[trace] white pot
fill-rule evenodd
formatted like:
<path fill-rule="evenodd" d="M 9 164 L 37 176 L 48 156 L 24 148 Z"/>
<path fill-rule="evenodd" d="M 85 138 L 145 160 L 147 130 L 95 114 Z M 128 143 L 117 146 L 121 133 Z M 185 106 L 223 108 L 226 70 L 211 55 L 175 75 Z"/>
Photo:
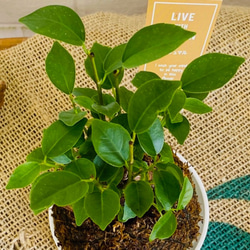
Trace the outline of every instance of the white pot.
<path fill-rule="evenodd" d="M 199 250 L 203 244 L 207 233 L 209 221 L 209 205 L 207 196 L 206 191 L 202 182 L 199 176 L 195 170 L 187 161 L 183 156 L 177 153 L 178 158 L 184 163 L 188 164 L 189 166 L 189 170 L 192 176 L 193 181 L 195 185 L 195 189 L 198 196 L 198 200 L 200 204 L 201 208 L 201 212 L 200 214 L 202 218 L 202 222 L 199 222 L 200 229 L 199 232 L 200 234 L 197 241 L 193 242 L 193 250 Z M 58 239 L 55 235 L 54 220 L 52 214 L 53 214 L 52 207 L 50 207 L 48 211 L 49 215 L 49 223 L 53 239 L 58 247 L 58 250 L 62 249 L 60 245 L 60 243 Z"/>

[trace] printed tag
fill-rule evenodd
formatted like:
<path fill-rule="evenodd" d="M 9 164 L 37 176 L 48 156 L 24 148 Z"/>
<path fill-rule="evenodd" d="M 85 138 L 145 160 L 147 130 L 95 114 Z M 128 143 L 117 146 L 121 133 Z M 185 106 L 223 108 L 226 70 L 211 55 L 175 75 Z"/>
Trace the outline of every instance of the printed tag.
<path fill-rule="evenodd" d="M 160 59 L 142 66 L 141 70 L 151 71 L 157 73 L 162 79 L 171 80 L 180 80 L 183 71 L 188 63 L 205 53 L 211 36 L 222 1 L 223 0 L 152 0 L 148 0 L 148 5 L 146 25 L 149 25 L 159 23 L 167 23 L 179 25 L 179 26 L 190 31 L 196 32 L 195 36 L 187 41 L 177 49 L 166 56 Z"/>

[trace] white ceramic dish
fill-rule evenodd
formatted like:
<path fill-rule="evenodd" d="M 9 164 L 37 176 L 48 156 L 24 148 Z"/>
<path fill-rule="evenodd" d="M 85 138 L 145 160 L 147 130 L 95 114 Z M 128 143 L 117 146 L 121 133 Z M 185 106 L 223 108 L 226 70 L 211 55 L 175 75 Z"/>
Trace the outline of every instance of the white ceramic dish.
<path fill-rule="evenodd" d="M 177 155 L 182 162 L 188 164 L 189 166 L 189 171 L 191 172 L 193 181 L 194 181 L 195 185 L 196 192 L 198 196 L 198 200 L 200 204 L 201 208 L 201 216 L 203 220 L 199 223 L 200 229 L 199 231 L 200 235 L 197 241 L 193 242 L 193 250 L 199 250 L 203 244 L 207 233 L 209 221 L 209 205 L 207 195 L 203 184 L 199 176 L 195 170 L 188 162 L 183 156 L 177 153 Z M 48 211 L 49 215 L 49 223 L 53 239 L 56 244 L 58 248 L 58 250 L 62 249 L 59 241 L 55 235 L 54 224 L 52 207 L 50 207 Z"/>

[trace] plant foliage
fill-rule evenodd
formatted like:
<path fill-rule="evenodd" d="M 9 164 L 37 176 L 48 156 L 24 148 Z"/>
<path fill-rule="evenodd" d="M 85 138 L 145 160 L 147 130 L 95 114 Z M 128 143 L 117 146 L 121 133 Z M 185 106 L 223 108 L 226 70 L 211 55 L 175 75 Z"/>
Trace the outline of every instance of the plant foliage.
<path fill-rule="evenodd" d="M 152 61 L 170 53 L 195 34 L 177 26 L 163 23 L 145 27 L 134 34 L 127 43 L 111 48 L 94 42 L 91 49 L 86 49 L 84 25 L 78 15 L 68 7 L 54 5 L 41 8 L 19 20 L 33 31 L 56 40 L 46 58 L 46 72 L 53 85 L 67 95 L 73 109 L 60 112 L 58 119 L 44 131 L 41 147 L 31 152 L 26 161 L 14 171 L 7 185 L 7 189 L 20 188 L 32 184 L 30 195 L 30 205 L 35 214 L 48 208 L 53 204 L 73 207 L 77 225 L 81 225 L 88 217 L 104 230 L 116 216 L 122 223 L 136 216 L 141 217 L 154 205 L 158 210 L 161 216 L 153 228 L 149 240 L 169 238 L 177 228 L 175 211 L 186 207 L 193 195 L 193 189 L 189 180 L 174 163 L 171 148 L 164 140 L 164 130 L 167 129 L 182 145 L 189 134 L 190 126 L 188 119 L 183 115 L 182 110 L 200 114 L 211 112 L 211 108 L 202 101 L 211 91 L 221 87 L 232 78 L 245 59 L 239 57 L 216 53 L 207 54 L 198 58 L 189 64 L 184 71 L 180 81 L 163 80 L 153 72 L 138 72 L 131 83 L 138 89 L 134 93 L 121 84 L 125 68 L 132 68 Z M 59 41 L 79 46 L 87 56 L 85 63 L 86 72 L 93 81 L 93 88 L 80 88 L 75 86 L 75 60 Z M 144 160 L 144 155 L 150 155 L 152 162 L 147 164 Z M 104 94 L 103 89 L 109 89 L 108 93 Z M 124 200 L 121 206 L 120 199 Z"/>

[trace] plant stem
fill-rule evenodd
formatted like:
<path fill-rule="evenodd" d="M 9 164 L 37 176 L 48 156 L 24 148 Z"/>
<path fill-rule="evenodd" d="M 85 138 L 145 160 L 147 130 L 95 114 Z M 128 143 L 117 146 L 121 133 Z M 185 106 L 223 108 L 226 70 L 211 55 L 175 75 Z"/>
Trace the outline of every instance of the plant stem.
<path fill-rule="evenodd" d="M 91 63 L 94 74 L 95 81 L 97 85 L 98 97 L 100 106 L 101 105 L 103 105 L 103 99 L 101 87 L 100 81 L 97 70 L 95 60 L 95 56 L 93 52 L 92 52 L 87 56 L 89 56 Z"/>
<path fill-rule="evenodd" d="M 136 135 L 134 131 L 132 137 L 132 138 L 129 143 L 130 160 L 129 164 L 128 175 L 128 182 L 129 184 L 132 180 L 133 170 L 134 158 L 134 154 L 133 149 L 134 151 L 134 144 Z"/>
<path fill-rule="evenodd" d="M 116 98 L 116 102 L 120 105 L 120 100 L 119 85 L 119 81 L 118 76 L 120 72 L 118 71 L 120 70 L 116 70 L 113 72 L 115 81 L 115 86 L 116 96 L 115 94 Z"/>
<path fill-rule="evenodd" d="M 69 97 L 73 107 L 75 114 L 77 114 L 78 113 L 75 102 L 74 103 L 74 98 L 72 94 L 70 94 Z"/>

